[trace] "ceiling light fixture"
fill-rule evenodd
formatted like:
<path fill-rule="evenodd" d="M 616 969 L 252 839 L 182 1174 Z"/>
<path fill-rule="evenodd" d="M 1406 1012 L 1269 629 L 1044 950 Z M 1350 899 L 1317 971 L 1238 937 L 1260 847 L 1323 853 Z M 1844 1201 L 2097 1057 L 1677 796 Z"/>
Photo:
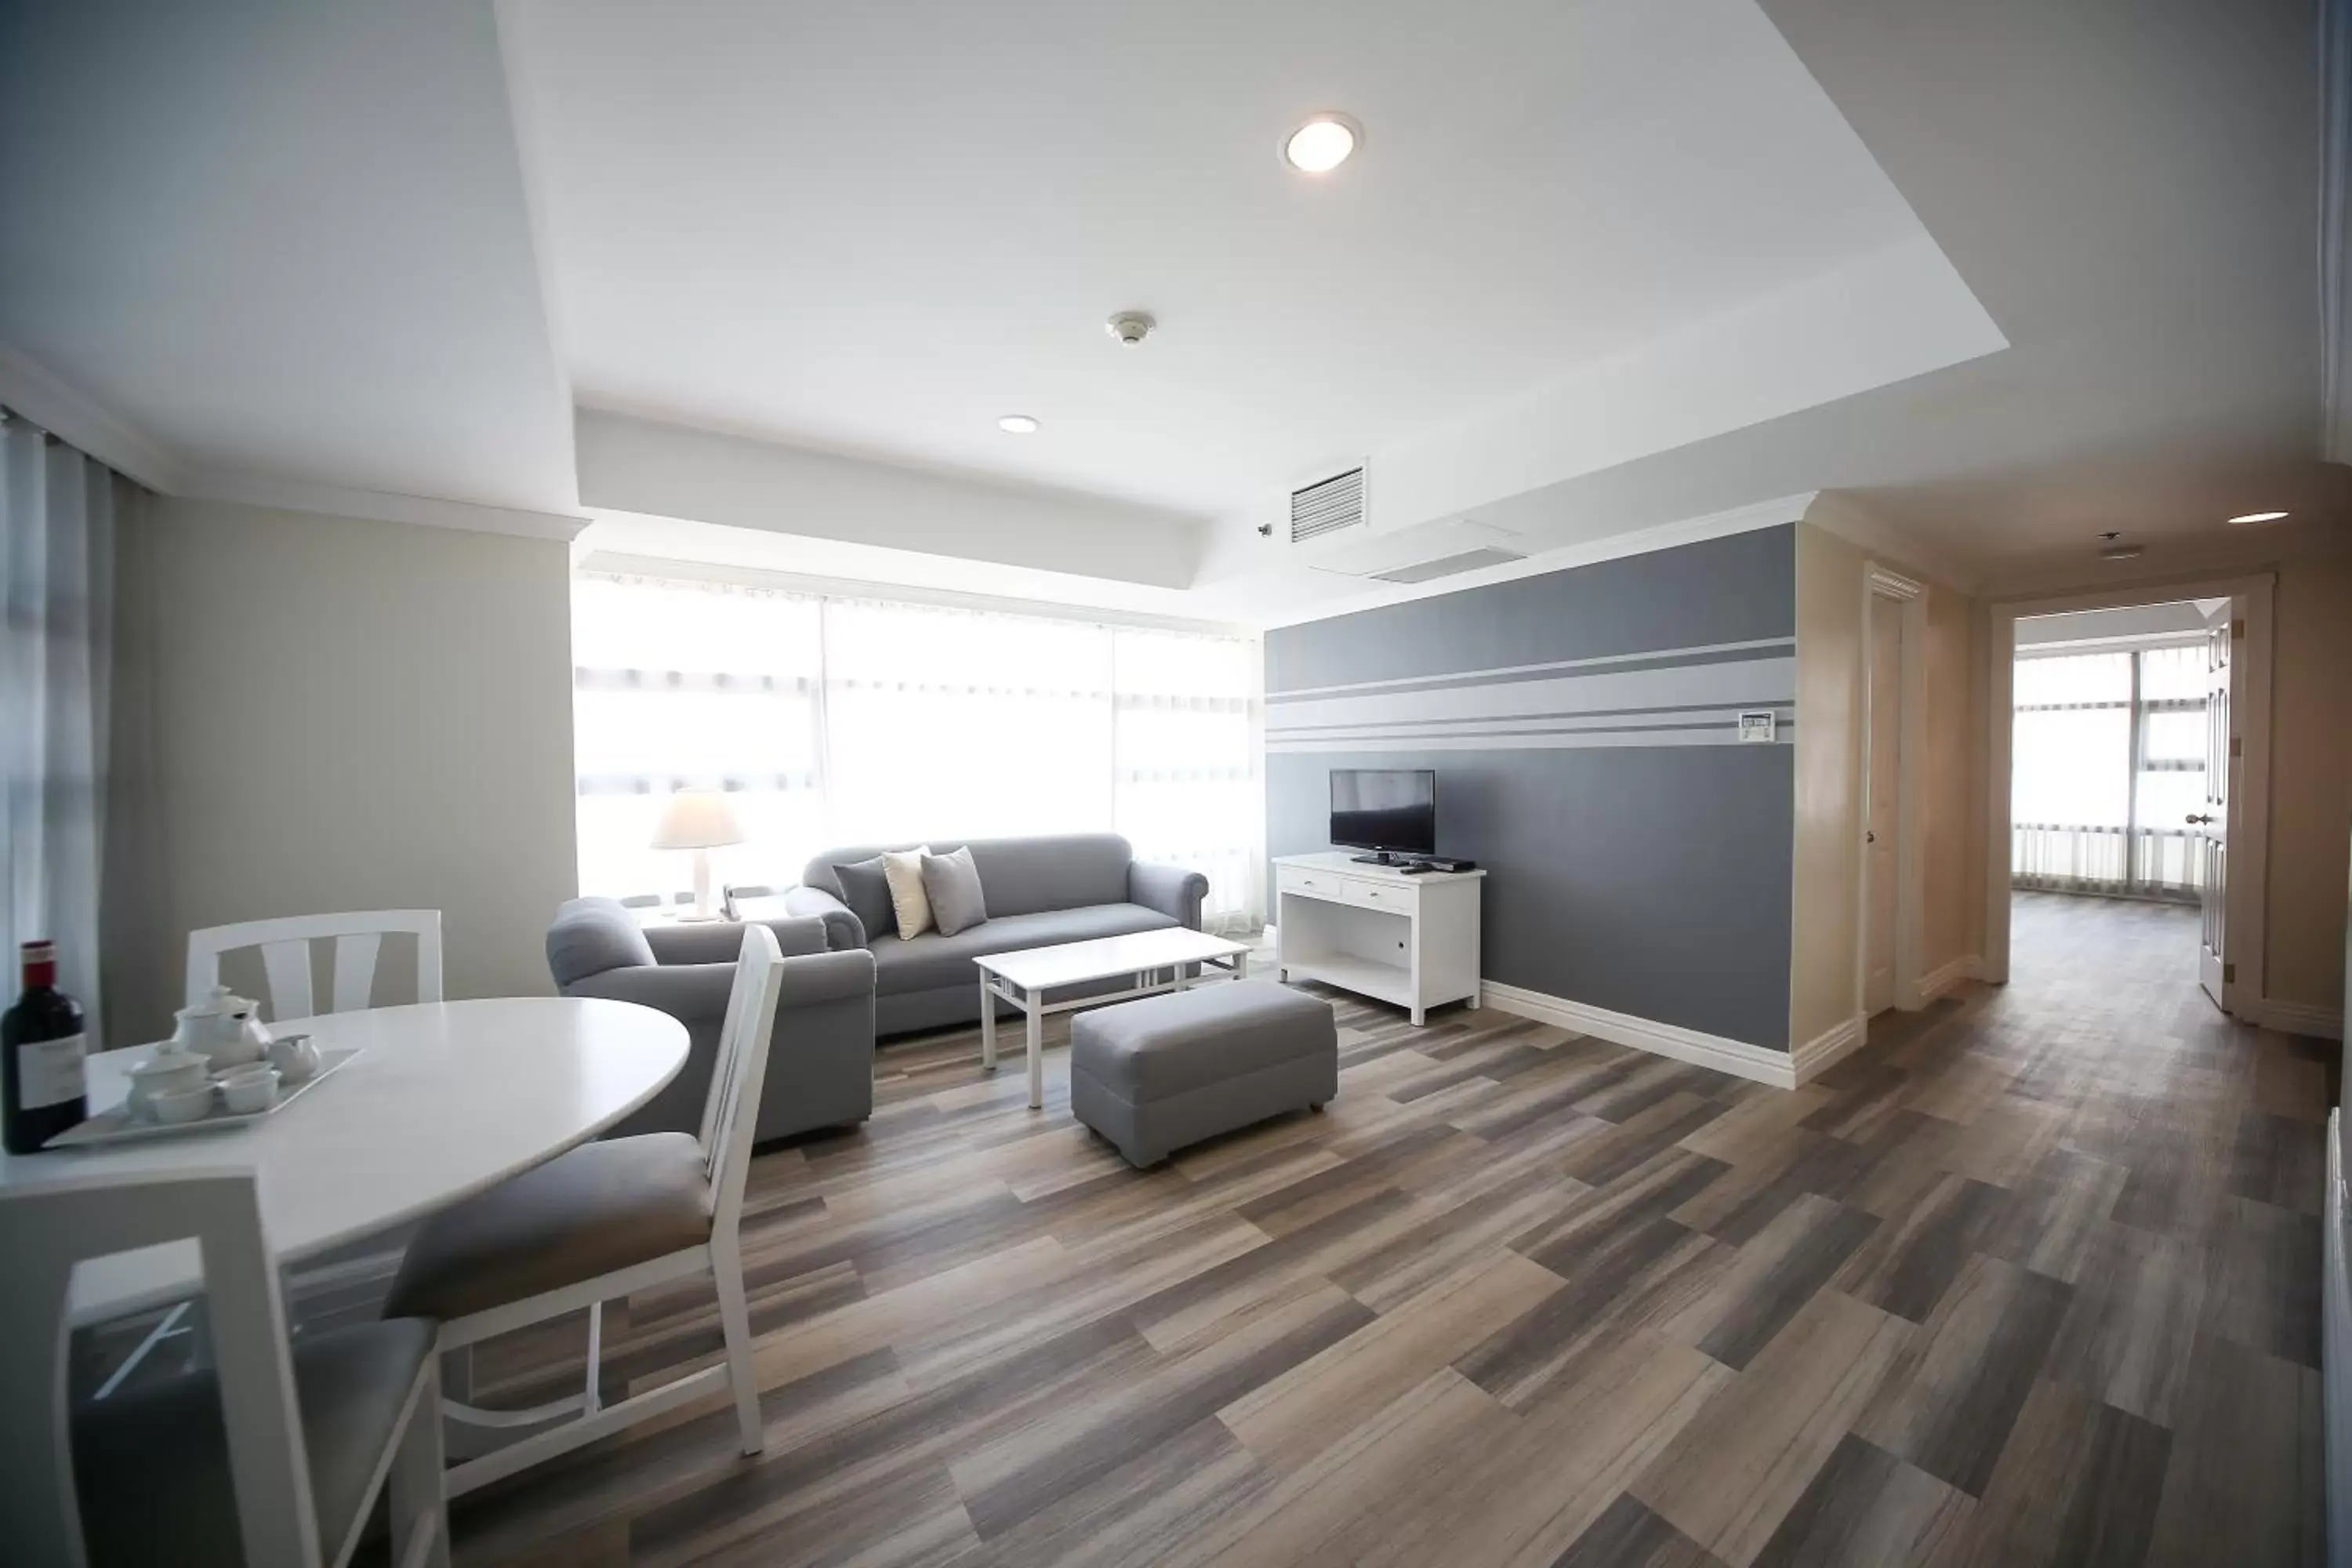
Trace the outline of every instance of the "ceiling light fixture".
<path fill-rule="evenodd" d="M 1353 118 L 1336 111 L 1319 111 L 1287 135 L 1281 149 L 1286 162 L 1301 172 L 1311 174 L 1328 174 L 1346 161 L 1362 142 L 1362 128 Z"/>
<path fill-rule="evenodd" d="M 2290 514 L 2283 510 L 2270 510 L 2244 514 L 2229 518 L 2229 522 L 2233 525 L 2251 525 L 2269 522 L 2285 519 Z"/>
<path fill-rule="evenodd" d="M 1005 415 L 997 421 L 1000 429 L 1009 434 L 1021 435 L 1035 434 L 1040 428 L 1040 422 L 1034 417 L 1024 415 Z"/>

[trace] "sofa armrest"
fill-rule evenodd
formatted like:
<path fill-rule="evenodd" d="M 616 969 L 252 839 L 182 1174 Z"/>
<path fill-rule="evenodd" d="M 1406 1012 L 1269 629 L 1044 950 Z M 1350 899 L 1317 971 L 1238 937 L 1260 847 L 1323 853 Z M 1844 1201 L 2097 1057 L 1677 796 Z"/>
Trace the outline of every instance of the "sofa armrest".
<path fill-rule="evenodd" d="M 1170 916 L 1187 928 L 1197 931 L 1202 927 L 1202 904 L 1208 890 L 1208 879 L 1202 873 L 1176 867 L 1135 861 L 1129 866 L 1129 894 L 1130 901 Z"/>
<path fill-rule="evenodd" d="M 871 952 L 862 949 L 801 955 L 786 959 L 780 966 L 782 984 L 779 1006 L 782 1010 L 872 995 L 876 982 L 876 964 Z"/>
<path fill-rule="evenodd" d="M 605 998 L 645 1005 L 671 1016 L 690 1027 L 704 1021 L 715 1026 L 727 1013 L 736 966 L 732 962 L 616 968 L 583 978 L 563 988 L 567 996 Z"/>
<path fill-rule="evenodd" d="M 719 921 L 655 925 L 646 929 L 646 938 L 658 963 L 665 966 L 721 963 L 732 965 L 740 956 L 742 941 L 742 922 Z M 782 956 L 826 952 L 826 932 L 822 921 L 810 917 L 760 921 L 775 935 Z"/>
<path fill-rule="evenodd" d="M 815 917 L 822 920 L 826 933 L 828 949 L 837 952 L 868 947 L 868 939 L 861 921 L 843 902 L 824 889 L 803 885 L 787 889 L 783 896 L 785 908 L 797 917 Z"/>

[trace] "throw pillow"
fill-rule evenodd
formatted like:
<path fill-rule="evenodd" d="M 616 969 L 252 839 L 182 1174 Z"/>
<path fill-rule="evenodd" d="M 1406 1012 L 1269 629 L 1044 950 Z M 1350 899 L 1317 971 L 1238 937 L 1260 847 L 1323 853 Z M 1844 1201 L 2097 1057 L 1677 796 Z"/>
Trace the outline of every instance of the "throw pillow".
<path fill-rule="evenodd" d="M 909 940 L 932 929 L 935 920 L 922 882 L 921 859 L 930 852 L 927 845 L 904 852 L 884 852 L 881 858 L 894 908 L 897 932 L 902 940 Z"/>
<path fill-rule="evenodd" d="M 841 890 L 841 901 L 858 921 L 869 943 L 896 931 L 896 912 L 882 856 L 877 855 L 863 861 L 836 865 L 833 868 Z"/>
<path fill-rule="evenodd" d="M 961 847 L 946 856 L 924 855 L 920 861 L 922 881 L 937 927 L 942 935 L 950 936 L 987 921 L 982 888 L 970 848 Z"/>

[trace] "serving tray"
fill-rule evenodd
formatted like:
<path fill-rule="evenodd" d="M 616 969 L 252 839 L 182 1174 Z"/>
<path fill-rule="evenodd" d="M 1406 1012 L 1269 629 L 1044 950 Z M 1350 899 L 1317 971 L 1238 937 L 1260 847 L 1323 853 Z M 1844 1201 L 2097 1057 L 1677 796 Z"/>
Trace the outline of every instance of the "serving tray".
<path fill-rule="evenodd" d="M 231 1113 L 217 1100 L 205 1116 L 183 1123 L 163 1123 L 133 1118 L 125 1105 L 89 1118 L 54 1136 L 42 1146 L 43 1151 L 99 1146 L 212 1131 L 252 1124 L 282 1111 L 361 1053 L 361 1047 L 321 1048 L 320 1070 L 299 1084 L 282 1090 L 275 1103 L 267 1110 L 247 1113 Z"/>

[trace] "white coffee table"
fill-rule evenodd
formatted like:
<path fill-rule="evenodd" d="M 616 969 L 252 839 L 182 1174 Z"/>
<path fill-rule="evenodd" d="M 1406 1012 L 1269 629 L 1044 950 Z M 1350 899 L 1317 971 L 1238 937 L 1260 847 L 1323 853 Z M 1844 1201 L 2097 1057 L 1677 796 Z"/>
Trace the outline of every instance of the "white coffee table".
<path fill-rule="evenodd" d="M 1181 928 L 1168 929 L 985 956 L 974 960 L 981 972 L 983 1068 L 993 1071 L 996 1064 L 996 1029 L 993 1000 L 1002 997 L 1025 1014 L 1029 1107 L 1042 1107 L 1042 1020 L 1045 1016 L 1186 987 L 1200 977 L 1186 975 L 1186 966 L 1198 965 L 1236 981 L 1246 977 L 1247 947 L 1240 942 Z M 1054 1001 L 1049 993 L 1119 978 L 1129 981 L 1128 988 Z"/>

